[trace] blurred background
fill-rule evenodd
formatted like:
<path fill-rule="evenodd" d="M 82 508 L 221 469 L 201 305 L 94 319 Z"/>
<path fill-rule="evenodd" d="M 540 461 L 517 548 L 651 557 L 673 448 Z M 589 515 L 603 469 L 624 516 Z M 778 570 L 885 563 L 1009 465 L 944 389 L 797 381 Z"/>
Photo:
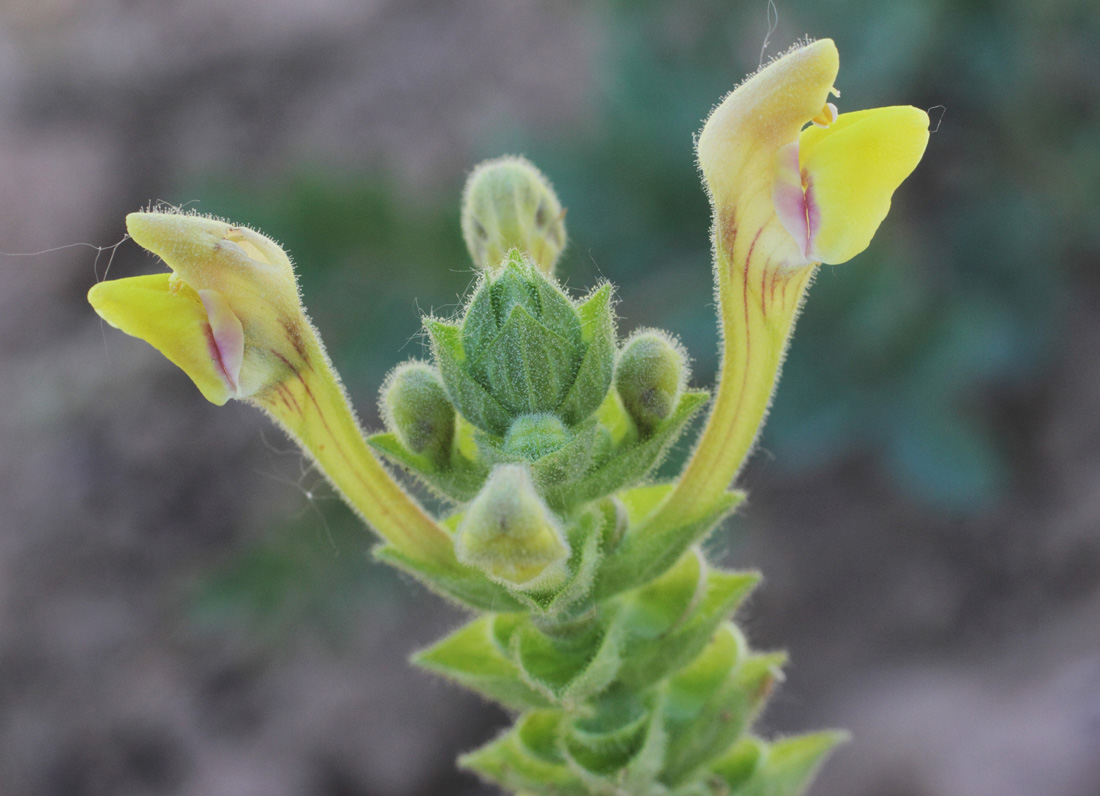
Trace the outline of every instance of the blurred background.
<path fill-rule="evenodd" d="M 457 224 L 463 175 L 482 157 L 523 152 L 548 172 L 567 208 L 572 243 L 558 273 L 578 291 L 605 277 L 620 286 L 621 331 L 652 324 L 676 332 L 694 355 L 695 384 L 711 384 L 716 361 L 706 202 L 693 163 L 692 136 L 713 104 L 759 62 L 769 23 L 766 2 L 534 2 L 525 0 L 7 0 L 0 5 L 0 404 L 0 795 L 399 796 L 493 792 L 453 768 L 454 756 L 491 738 L 507 721 L 495 708 L 405 664 L 407 655 L 455 626 L 462 617 L 415 584 L 371 562 L 371 539 L 280 434 L 248 406 L 215 407 L 151 348 L 100 324 L 83 297 L 95 280 L 159 270 L 154 258 L 123 239 L 125 213 L 161 201 L 248 222 L 284 243 L 297 261 L 307 305 L 366 423 L 377 428 L 376 391 L 390 366 L 424 352 L 418 315 L 455 309 L 472 276 Z M 822 270 L 800 323 L 762 446 L 742 479 L 752 500 L 708 546 L 727 565 L 762 568 L 767 578 L 741 618 L 756 646 L 790 650 L 788 679 L 759 725 L 766 734 L 846 726 L 856 738 L 825 767 L 812 796 L 1098 796 L 1100 787 L 1100 10 L 1094 0 L 781 1 L 767 56 L 806 34 L 838 41 L 842 111 L 895 103 L 931 108 L 940 126 L 870 249 L 850 264 Z"/>

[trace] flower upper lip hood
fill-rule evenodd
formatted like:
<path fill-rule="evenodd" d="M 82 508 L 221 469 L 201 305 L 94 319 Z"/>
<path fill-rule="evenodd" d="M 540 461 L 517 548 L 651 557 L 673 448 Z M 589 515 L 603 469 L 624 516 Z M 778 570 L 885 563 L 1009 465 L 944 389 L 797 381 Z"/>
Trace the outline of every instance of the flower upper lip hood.
<path fill-rule="evenodd" d="M 292 264 L 282 248 L 265 236 L 248 228 L 205 216 L 158 212 L 134 212 L 126 216 L 127 230 L 135 242 L 157 255 L 181 278 L 197 290 L 214 289 L 230 297 L 262 291 L 264 300 L 294 311 L 300 306 Z"/>
<path fill-rule="evenodd" d="M 232 398 L 248 398 L 273 385 L 288 372 L 288 364 L 305 356 L 301 338 L 306 325 L 291 261 L 277 244 L 253 230 L 203 216 L 158 212 L 140 212 L 127 215 L 127 230 L 137 243 L 161 257 L 173 272 L 97 283 L 89 292 L 89 302 L 108 323 L 150 343 L 189 375 L 209 401 L 220 405 Z"/>
<path fill-rule="evenodd" d="M 822 39 L 795 50 L 766 66 L 733 90 L 712 112 L 697 140 L 698 160 L 716 212 L 716 222 L 745 230 L 759 230 L 758 250 L 771 252 L 774 260 L 800 266 L 804 261 L 798 244 L 780 223 L 772 201 L 772 188 L 775 181 L 779 150 L 797 140 L 800 132 L 822 109 L 839 70 L 839 55 L 832 40 Z"/>
<path fill-rule="evenodd" d="M 739 86 L 712 112 L 696 144 L 699 161 L 717 213 L 717 222 L 755 235 L 755 250 L 764 253 L 775 266 L 788 268 L 823 262 L 835 264 L 847 261 L 865 248 L 889 209 L 891 194 L 916 167 L 928 141 L 928 114 L 911 106 L 888 107 L 837 115 L 827 101 L 839 69 L 839 57 L 833 41 L 825 39 L 802 45 L 769 64 Z"/>

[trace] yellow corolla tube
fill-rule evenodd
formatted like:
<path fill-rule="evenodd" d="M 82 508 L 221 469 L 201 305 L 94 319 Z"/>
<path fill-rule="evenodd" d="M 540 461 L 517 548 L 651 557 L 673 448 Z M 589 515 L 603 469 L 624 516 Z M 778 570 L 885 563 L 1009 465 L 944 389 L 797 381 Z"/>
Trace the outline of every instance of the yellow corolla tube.
<path fill-rule="evenodd" d="M 838 115 L 830 100 L 839 68 L 839 56 L 833 41 L 826 39 L 800 45 L 762 68 L 728 95 L 712 112 L 697 139 L 697 157 L 712 202 L 714 263 L 723 339 L 723 358 L 717 392 L 708 422 L 681 479 L 654 519 L 657 523 L 676 516 L 688 521 L 705 516 L 726 491 L 752 449 L 764 419 L 793 326 L 805 292 L 819 263 L 842 263 L 865 249 L 888 211 L 893 192 L 918 164 L 928 140 L 928 114 L 914 107 L 889 107 Z"/>
<path fill-rule="evenodd" d="M 97 283 L 89 292 L 89 303 L 106 322 L 153 345 L 193 380 L 207 400 L 220 405 L 235 397 L 263 408 L 309 453 L 350 506 L 383 537 L 410 558 L 439 566 L 457 566 L 450 536 L 400 488 L 370 450 L 338 376 L 302 306 L 293 267 L 282 247 L 258 232 L 213 218 L 177 213 L 147 212 L 127 215 L 127 229 L 136 242 L 163 259 L 173 272 Z"/>

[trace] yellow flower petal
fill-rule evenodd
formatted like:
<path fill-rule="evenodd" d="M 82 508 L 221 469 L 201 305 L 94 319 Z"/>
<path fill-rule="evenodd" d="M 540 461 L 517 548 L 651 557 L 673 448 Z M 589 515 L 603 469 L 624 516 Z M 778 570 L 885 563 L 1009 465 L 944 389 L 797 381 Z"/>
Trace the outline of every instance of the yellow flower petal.
<path fill-rule="evenodd" d="M 888 213 L 893 193 L 920 161 L 929 139 L 929 120 L 925 111 L 909 106 L 894 106 L 841 114 L 829 128 L 809 127 L 799 136 L 799 156 L 802 178 L 805 188 L 809 243 L 807 255 L 813 261 L 834 264 L 844 263 L 867 248 L 876 230 Z"/>
<path fill-rule="evenodd" d="M 227 366 L 232 369 L 234 356 L 239 369 L 240 354 L 233 350 L 233 323 L 239 331 L 240 324 L 221 296 L 208 290 L 205 302 L 193 288 L 180 281 L 172 282 L 171 275 L 165 273 L 98 283 L 89 291 L 88 298 L 96 312 L 109 324 L 152 345 L 189 376 L 207 399 L 217 405 L 222 405 L 236 395 L 236 386 Z M 223 356 L 211 325 L 208 303 L 214 308 L 227 356 Z M 243 352 L 243 335 L 239 344 Z"/>

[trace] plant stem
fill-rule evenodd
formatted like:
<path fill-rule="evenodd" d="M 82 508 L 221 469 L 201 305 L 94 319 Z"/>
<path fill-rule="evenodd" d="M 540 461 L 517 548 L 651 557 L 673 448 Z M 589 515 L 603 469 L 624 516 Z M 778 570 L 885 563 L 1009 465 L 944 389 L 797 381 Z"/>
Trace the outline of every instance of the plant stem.
<path fill-rule="evenodd" d="M 451 538 L 393 478 L 369 448 L 342 384 L 312 327 L 294 335 L 295 349 L 299 355 L 298 361 L 292 363 L 281 356 L 293 375 L 255 397 L 252 401 L 268 412 L 309 455 L 348 504 L 387 541 L 405 553 L 427 563 L 457 568 Z"/>
<path fill-rule="evenodd" d="M 655 524 L 677 516 L 687 522 L 703 517 L 718 497 L 727 490 L 753 448 L 767 412 L 793 327 L 816 266 L 793 268 L 772 261 L 769 252 L 757 247 L 764 229 L 739 228 L 735 211 L 719 215 L 713 231 L 723 347 L 723 357 L 713 407 L 696 447 L 675 488 L 654 518 Z"/>

